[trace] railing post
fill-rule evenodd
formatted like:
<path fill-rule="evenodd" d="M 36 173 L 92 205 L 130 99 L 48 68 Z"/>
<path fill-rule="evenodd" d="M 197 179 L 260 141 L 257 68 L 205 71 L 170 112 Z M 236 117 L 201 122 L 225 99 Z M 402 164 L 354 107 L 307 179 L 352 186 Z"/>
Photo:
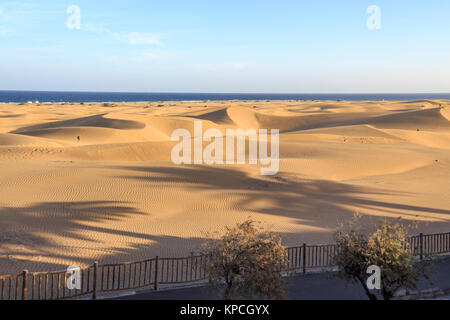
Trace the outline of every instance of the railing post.
<path fill-rule="evenodd" d="M 159 256 L 156 256 L 155 263 L 155 271 L 154 286 L 154 290 L 157 291 L 158 291 L 158 278 L 159 262 Z"/>
<path fill-rule="evenodd" d="M 195 280 L 196 278 L 196 273 L 193 277 L 194 271 L 194 253 L 192 250 L 190 257 L 191 261 L 190 276 L 190 280 Z"/>
<path fill-rule="evenodd" d="M 24 270 L 23 272 L 23 276 L 22 293 L 22 300 L 27 300 L 27 294 L 28 276 L 28 270 Z"/>
<path fill-rule="evenodd" d="M 96 300 L 97 298 L 97 287 L 98 269 L 98 263 L 96 260 L 94 263 L 94 268 L 93 291 L 93 299 Z"/>
<path fill-rule="evenodd" d="M 307 247 L 305 243 L 304 242 L 302 249 L 303 247 L 302 252 L 303 268 L 303 273 L 306 274 L 306 249 Z"/>
<path fill-rule="evenodd" d="M 420 260 L 423 260 L 423 246 L 424 248 L 423 243 L 424 245 L 423 241 L 424 241 L 423 233 L 420 233 L 419 238 L 419 248 Z"/>

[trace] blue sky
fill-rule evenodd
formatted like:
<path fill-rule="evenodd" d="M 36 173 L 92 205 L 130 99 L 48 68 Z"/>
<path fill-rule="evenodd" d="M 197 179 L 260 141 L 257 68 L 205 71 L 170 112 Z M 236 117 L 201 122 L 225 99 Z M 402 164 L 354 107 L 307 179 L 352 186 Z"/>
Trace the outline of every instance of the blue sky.
<path fill-rule="evenodd" d="M 173 92 L 248 92 L 295 93 L 341 93 L 450 92 L 450 0 L 410 0 L 366 1 L 362 0 L 272 1 L 259 0 L 157 1 L 139 0 L 117 1 L 54 0 L 24 1 L 0 1 L 0 90 L 51 90 Z M 381 9 L 381 29 L 371 30 L 365 25 L 370 16 L 366 10 L 372 4 Z M 80 8 L 80 29 L 69 29 L 66 24 L 71 15 L 66 11 L 73 4 Z"/>

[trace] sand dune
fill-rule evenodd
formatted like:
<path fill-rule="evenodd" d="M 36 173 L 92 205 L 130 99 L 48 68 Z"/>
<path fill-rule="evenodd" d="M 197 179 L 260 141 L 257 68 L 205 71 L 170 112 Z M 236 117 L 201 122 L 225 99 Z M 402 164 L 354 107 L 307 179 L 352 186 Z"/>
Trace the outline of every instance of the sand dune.
<path fill-rule="evenodd" d="M 232 121 L 239 127 L 245 130 L 251 128 L 256 129 L 260 128 L 260 124 L 256 116 L 256 112 L 248 107 L 234 106 L 236 107 L 231 107 L 227 109 L 227 113 Z M 265 129 L 269 129 L 268 127 Z"/>
<path fill-rule="evenodd" d="M 145 127 L 145 124 L 140 122 L 120 119 L 114 118 L 109 118 L 105 117 L 105 114 L 98 115 L 74 119 L 61 121 L 52 122 L 41 124 L 20 128 L 11 133 L 21 133 L 34 130 L 54 128 L 75 127 L 100 127 L 116 129 L 124 130 L 135 129 L 141 129 Z"/>
<path fill-rule="evenodd" d="M 373 119 L 369 119 L 367 123 L 371 124 L 378 128 L 387 129 L 423 130 L 428 131 L 437 131 L 448 132 L 450 128 L 450 123 L 446 117 L 445 118 L 440 108 L 434 108 L 417 111 L 411 111 L 399 114 L 399 113 L 377 117 Z"/>
<path fill-rule="evenodd" d="M 450 101 L 419 101 L 274 101 L 268 102 L 245 101 L 135 103 L 46 104 L 34 105 L 0 104 L 0 274 L 19 272 L 25 268 L 34 271 L 62 269 L 72 264 L 85 265 L 94 261 L 113 262 L 142 259 L 153 256 L 176 256 L 188 254 L 198 246 L 207 232 L 216 231 L 251 216 L 282 235 L 285 245 L 332 242 L 331 235 L 339 220 L 349 219 L 355 211 L 367 214 L 369 219 L 402 217 L 408 220 L 418 220 L 421 232 L 450 231 Z M 170 156 L 175 142 L 170 140 L 173 130 L 181 128 L 193 131 L 195 121 L 202 121 L 203 130 L 214 128 L 223 132 L 227 129 L 280 129 L 280 170 L 276 176 L 260 176 L 259 165 L 173 165 Z"/>
<path fill-rule="evenodd" d="M 190 113 L 186 114 L 187 116 L 195 118 L 201 120 L 206 120 L 211 121 L 217 124 L 233 125 L 234 124 L 235 125 L 234 121 L 230 118 L 229 112 L 230 108 L 219 107 L 217 110 L 212 111 L 208 109 L 207 110 L 203 110 L 199 112 Z"/>
<path fill-rule="evenodd" d="M 449 121 L 450 121 L 450 108 L 448 107 L 444 107 L 446 108 L 442 108 L 440 111 L 441 115 L 446 119 Z"/>
<path fill-rule="evenodd" d="M 22 136 L 24 135 L 11 134 L 8 133 L 4 134 L 0 134 L 0 146 L 9 146 L 22 145 L 36 143 L 41 141 L 38 139 L 33 139 L 32 137 Z"/>

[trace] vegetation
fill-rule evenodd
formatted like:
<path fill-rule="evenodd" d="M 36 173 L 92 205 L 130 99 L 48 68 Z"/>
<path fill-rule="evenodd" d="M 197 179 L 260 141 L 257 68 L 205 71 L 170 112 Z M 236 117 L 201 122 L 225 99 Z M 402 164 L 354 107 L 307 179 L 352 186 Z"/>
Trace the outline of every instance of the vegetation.
<path fill-rule="evenodd" d="M 368 277 L 367 271 L 369 266 L 374 265 L 378 266 L 381 270 L 381 295 L 386 300 L 392 299 L 396 291 L 400 289 L 416 289 L 419 279 L 423 277 L 429 280 L 428 268 L 430 265 L 431 257 L 424 262 L 418 261 L 414 258 L 410 244 L 407 240 L 407 227 L 399 221 L 395 223 L 385 221 L 373 230 L 368 232 L 363 230 L 359 215 L 355 215 L 353 219 L 348 224 L 341 224 L 335 234 L 335 240 L 338 247 L 338 252 L 334 262 L 339 268 L 338 276 L 352 282 L 359 282 L 363 287 L 369 299 L 376 300 L 378 296 L 369 290 L 366 282 Z"/>
<path fill-rule="evenodd" d="M 265 231 L 257 226 L 255 221 L 250 219 L 232 228 L 227 228 L 223 235 L 213 240 L 207 241 L 202 251 L 210 257 L 208 266 L 209 284 L 215 289 L 219 289 L 225 300 L 244 298 L 251 299 L 281 299 L 285 297 L 283 287 L 286 283 L 280 272 L 281 267 L 287 262 L 286 248 L 281 243 L 280 238 L 271 233 Z"/>

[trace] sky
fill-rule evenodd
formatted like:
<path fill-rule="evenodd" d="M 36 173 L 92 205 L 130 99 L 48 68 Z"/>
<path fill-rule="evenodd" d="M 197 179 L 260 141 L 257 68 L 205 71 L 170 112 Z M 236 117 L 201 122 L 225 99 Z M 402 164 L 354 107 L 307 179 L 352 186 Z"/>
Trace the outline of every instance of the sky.
<path fill-rule="evenodd" d="M 450 92 L 450 1 L 446 0 L 314 0 L 270 0 L 203 0 L 158 1 L 146 0 L 109 1 L 61 0 L 0 1 L 0 90 L 103 91 L 156 92 L 295 93 L 411 93 Z"/>

